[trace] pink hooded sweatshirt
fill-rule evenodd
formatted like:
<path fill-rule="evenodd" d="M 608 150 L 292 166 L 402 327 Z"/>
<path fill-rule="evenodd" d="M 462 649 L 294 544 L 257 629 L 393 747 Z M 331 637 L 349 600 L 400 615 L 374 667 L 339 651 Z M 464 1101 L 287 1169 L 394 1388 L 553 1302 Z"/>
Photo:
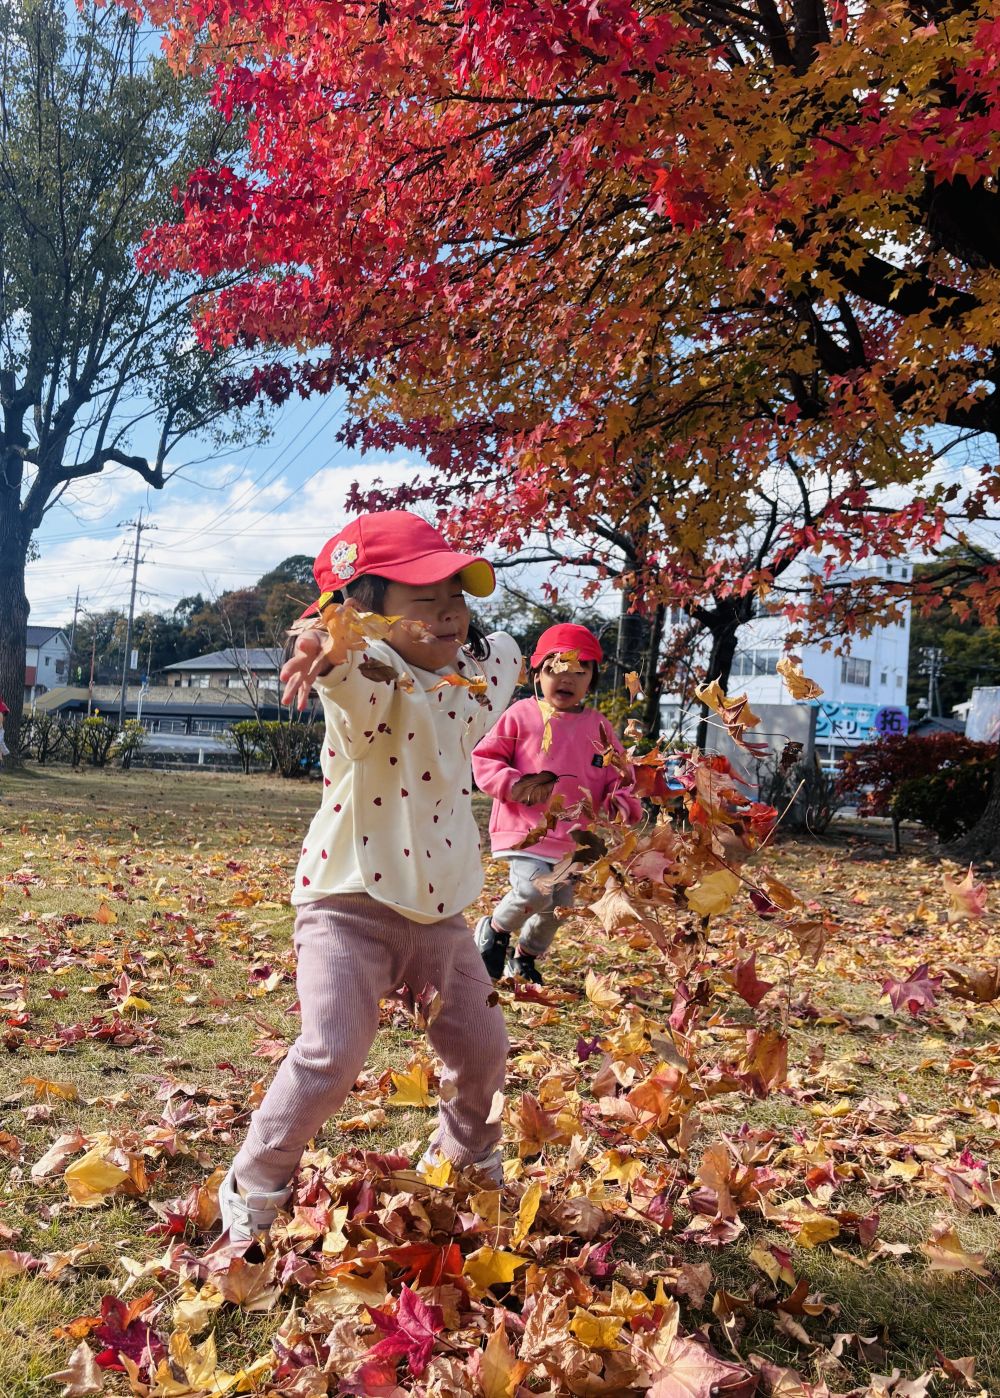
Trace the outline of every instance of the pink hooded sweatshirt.
<path fill-rule="evenodd" d="M 510 790 L 522 775 L 547 770 L 560 776 L 553 793 L 561 795 L 570 806 L 586 791 L 591 794 L 595 808 L 620 814 L 631 823 L 642 817 L 641 803 L 631 792 L 632 784 L 612 766 L 604 766 L 601 755 L 609 740 L 617 752 L 623 750 L 607 719 L 593 708 L 551 714 L 551 744 L 546 752 L 542 748 L 544 721 L 537 699 L 528 698 L 511 705 L 472 753 L 472 772 L 479 788 L 494 798 L 489 825 L 492 853 L 519 853 L 514 847 L 541 819 L 544 806 L 531 807 L 509 800 Z M 555 862 L 575 846 L 569 832 L 578 821 L 562 820 L 538 842 L 523 851 L 525 855 Z"/>

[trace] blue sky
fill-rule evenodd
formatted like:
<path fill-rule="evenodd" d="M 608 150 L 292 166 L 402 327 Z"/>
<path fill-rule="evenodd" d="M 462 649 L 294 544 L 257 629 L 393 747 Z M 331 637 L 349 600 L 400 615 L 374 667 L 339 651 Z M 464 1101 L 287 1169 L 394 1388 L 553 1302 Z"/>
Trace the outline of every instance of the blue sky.
<path fill-rule="evenodd" d="M 336 433 L 343 419 L 342 398 L 333 395 L 274 410 L 271 436 L 264 444 L 210 455 L 193 442 L 174 465 L 182 468 L 161 491 L 150 490 L 134 473 L 117 467 L 83 482 L 50 511 L 36 539 L 41 557 L 26 570 L 32 624 L 58 624 L 71 619 L 77 584 L 84 608 L 127 607 L 131 575 L 129 559 L 135 529 L 121 528 L 121 521 L 136 519 L 139 509 L 154 528 L 144 535 L 138 579 L 139 609 L 168 610 L 183 596 L 199 592 L 207 596 L 252 582 L 291 553 L 314 554 L 349 517 L 343 505 L 352 481 L 402 482 L 422 465 L 417 458 L 358 455 L 337 443 Z"/>

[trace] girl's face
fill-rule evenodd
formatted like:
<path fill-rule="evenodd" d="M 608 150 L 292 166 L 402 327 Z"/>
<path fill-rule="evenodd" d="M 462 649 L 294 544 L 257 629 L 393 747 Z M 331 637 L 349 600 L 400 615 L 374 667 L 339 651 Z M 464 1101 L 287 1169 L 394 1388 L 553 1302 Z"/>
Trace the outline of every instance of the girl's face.
<path fill-rule="evenodd" d="M 429 670 L 437 670 L 454 665 L 459 651 L 467 639 L 470 619 L 465 595 L 457 573 L 450 578 L 438 583 L 413 585 L 389 581 L 386 586 L 383 606 L 385 615 L 423 623 L 433 635 L 434 640 L 417 640 L 397 622 L 390 631 L 388 642 L 408 665 Z"/>
<path fill-rule="evenodd" d="M 595 663 L 591 660 L 568 663 L 560 660 L 558 654 L 545 657 L 538 673 L 538 680 L 542 698 L 558 711 L 569 711 L 581 706 L 590 687 Z"/>

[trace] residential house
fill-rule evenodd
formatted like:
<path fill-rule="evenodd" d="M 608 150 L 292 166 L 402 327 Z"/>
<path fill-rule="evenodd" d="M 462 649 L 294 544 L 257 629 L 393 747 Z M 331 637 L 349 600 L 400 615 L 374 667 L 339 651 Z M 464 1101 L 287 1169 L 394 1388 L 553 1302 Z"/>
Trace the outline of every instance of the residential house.
<path fill-rule="evenodd" d="M 279 685 L 278 675 L 281 665 L 282 648 L 246 648 L 232 647 L 187 659 L 165 667 L 161 673 L 166 686 L 182 688 L 203 688 L 237 690 L 256 699 L 261 691 L 277 692 Z"/>
<path fill-rule="evenodd" d="M 29 708 L 41 695 L 56 686 L 65 684 L 68 676 L 70 650 L 69 639 L 60 627 L 28 625 L 26 629 L 26 647 L 24 693 L 24 705 Z"/>

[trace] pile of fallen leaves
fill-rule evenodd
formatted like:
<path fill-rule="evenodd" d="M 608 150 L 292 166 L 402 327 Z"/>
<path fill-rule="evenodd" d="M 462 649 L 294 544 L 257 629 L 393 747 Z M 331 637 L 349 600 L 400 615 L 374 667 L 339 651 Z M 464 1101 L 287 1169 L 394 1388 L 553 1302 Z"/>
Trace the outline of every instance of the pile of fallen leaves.
<path fill-rule="evenodd" d="M 326 1394 L 521 1397 L 531 1394 L 916 1398 L 933 1393 L 987 1394 L 997 1359 L 927 1342 L 917 1364 L 889 1318 L 870 1327 L 816 1277 L 859 1276 L 868 1287 L 949 1286 L 964 1308 L 999 1314 L 996 1156 L 1000 1122 L 1000 941 L 986 920 L 986 881 L 924 859 L 855 861 L 852 846 L 800 849 L 777 840 L 776 812 L 753 801 L 725 759 L 671 758 L 672 790 L 663 783 L 664 753 L 637 758 L 640 786 L 662 809 L 632 831 L 581 809 L 577 849 L 551 876 L 578 880 L 577 907 L 557 941 L 545 986 L 501 985 L 513 1046 L 502 1117 L 506 1152 L 504 1188 L 441 1165 L 422 1177 L 413 1168 L 438 1098 L 438 1067 L 420 1032 L 438 1011 L 434 986 L 415 987 L 383 1013 L 389 1062 L 374 1061 L 303 1166 L 268 1250 L 217 1243 L 217 1185 L 269 1074 L 296 1033 L 285 889 L 291 851 L 244 828 L 230 850 L 201 855 L 182 842 L 144 843 L 121 810 L 97 844 L 24 825 L 4 888 L 0 985 L 9 1073 L 0 1151 L 9 1169 L 0 1220 L 2 1284 L 97 1282 L 93 1308 L 64 1313 L 54 1338 L 65 1356 L 50 1391 L 174 1398 L 249 1392 L 288 1398 Z M 81 1090 L 70 1065 L 106 1056 L 124 1067 L 116 1092 Z M 125 1209 L 146 1237 L 111 1246 L 98 1221 Z M 719 694 L 716 709 L 739 739 L 754 716 Z M 186 1034 L 211 1032 L 216 1057 L 185 1060 Z M 58 1219 L 59 1246 L 32 1245 Z M 246 1055 L 216 1056 L 242 1034 Z M 486 908 L 504 876 L 491 866 Z M 63 1017 L 64 1000 L 93 1012 Z"/>

